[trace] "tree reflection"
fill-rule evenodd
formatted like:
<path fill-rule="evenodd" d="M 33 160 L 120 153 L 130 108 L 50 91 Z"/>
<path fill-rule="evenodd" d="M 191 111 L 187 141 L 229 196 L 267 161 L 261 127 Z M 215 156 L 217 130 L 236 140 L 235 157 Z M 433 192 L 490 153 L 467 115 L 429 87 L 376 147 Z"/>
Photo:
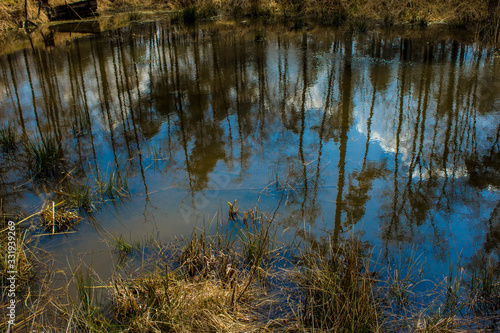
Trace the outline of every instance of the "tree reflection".
<path fill-rule="evenodd" d="M 292 184 L 282 224 L 298 229 L 304 222 L 313 228 L 320 219 L 336 241 L 347 228 L 380 218 L 381 239 L 385 244 L 413 242 L 420 231 L 426 229 L 435 244 L 444 244 L 444 223 L 459 205 L 472 206 L 480 200 L 480 191 L 500 185 L 499 151 L 500 129 L 496 115 L 499 97 L 493 78 L 498 72 L 498 62 L 471 46 L 446 40 L 425 40 L 375 35 L 358 36 L 319 28 L 317 32 L 291 32 L 281 27 L 269 27 L 266 41 L 256 42 L 253 35 L 255 27 L 232 29 L 210 24 L 186 30 L 158 22 L 126 27 L 100 37 L 93 36 L 73 41 L 65 48 L 31 48 L 0 58 L 0 116 L 3 122 L 15 122 L 21 132 L 28 136 L 55 136 L 64 148 L 67 166 L 76 166 L 75 177 L 97 176 L 110 165 L 125 166 L 147 194 L 158 185 L 149 166 L 152 159 L 148 152 L 156 148 L 166 162 L 161 168 L 162 180 L 187 192 L 183 200 L 195 206 L 195 196 L 214 187 L 213 176 L 218 172 L 232 173 L 231 186 L 257 190 L 266 188 L 265 171 Z M 11 166 L 3 153 L 1 168 L 3 185 L 27 182 L 25 157 L 16 156 L 19 175 L 15 176 L 8 170 Z M 8 205 L 23 200 L 23 195 L 15 194 Z M 369 211 L 369 207 L 379 207 L 377 212 Z"/>

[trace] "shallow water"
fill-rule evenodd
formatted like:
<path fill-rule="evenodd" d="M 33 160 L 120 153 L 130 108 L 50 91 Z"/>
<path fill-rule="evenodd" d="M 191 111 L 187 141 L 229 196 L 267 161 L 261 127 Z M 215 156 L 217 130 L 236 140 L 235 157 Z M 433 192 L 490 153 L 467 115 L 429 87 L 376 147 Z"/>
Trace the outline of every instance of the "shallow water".
<path fill-rule="evenodd" d="M 77 233 L 41 238 L 43 246 L 57 254 L 63 264 L 85 255 L 98 271 L 107 272 L 117 260 L 106 241 L 111 233 L 134 241 L 154 236 L 164 240 L 191 233 L 194 225 L 211 221 L 219 209 L 227 214 L 227 202 L 236 202 L 241 212 L 257 205 L 263 211 L 277 210 L 276 222 L 289 234 L 298 233 L 307 243 L 327 235 L 336 241 L 352 229 L 373 245 L 381 263 L 393 262 L 402 254 L 413 252 L 426 262 L 428 276 L 439 278 L 458 262 L 466 264 L 482 253 L 498 253 L 500 218 L 500 164 L 499 160 L 500 110 L 500 60 L 478 45 L 445 38 L 405 38 L 383 33 L 355 34 L 326 27 L 298 32 L 285 27 L 226 22 L 183 28 L 156 21 L 75 39 L 58 46 L 35 46 L 0 58 L 0 122 L 14 124 L 19 135 L 53 137 L 64 145 L 64 170 L 76 179 L 95 178 L 116 168 L 129 173 L 131 197 L 124 202 L 102 206 L 90 220 L 81 222 Z M 3 152 L 0 159 L 2 209 L 6 212 L 32 212 L 57 191 L 58 179 L 43 181 L 31 178 L 29 162 L 24 154 Z"/>

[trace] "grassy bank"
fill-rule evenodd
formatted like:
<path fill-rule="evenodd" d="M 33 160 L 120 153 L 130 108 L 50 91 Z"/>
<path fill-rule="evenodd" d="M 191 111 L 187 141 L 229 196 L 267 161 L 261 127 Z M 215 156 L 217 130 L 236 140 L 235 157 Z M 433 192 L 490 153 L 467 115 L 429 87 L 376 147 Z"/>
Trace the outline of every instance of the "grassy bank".
<path fill-rule="evenodd" d="M 216 225 L 194 230 L 188 238 L 167 244 L 151 239 L 146 244 L 130 243 L 122 237 L 109 240 L 116 243 L 115 251 L 131 260 L 139 257 L 142 264 L 120 270 L 108 280 L 102 280 L 93 269 L 82 264 L 73 269 L 64 286 L 54 291 L 53 281 L 60 280 L 57 270 L 49 267 L 27 232 L 19 232 L 17 237 L 19 284 L 16 330 L 91 332 L 253 332 L 386 332 L 401 331 L 424 332 L 457 332 L 495 329 L 499 319 L 500 285 L 494 262 L 488 257 L 475 261 L 477 267 L 465 267 L 450 271 L 450 276 L 422 292 L 418 287 L 423 281 L 420 274 L 422 267 L 416 259 L 394 268 L 379 268 L 367 245 L 351 234 L 337 241 L 328 237 L 309 245 L 293 240 L 278 242 L 275 217 L 253 210 L 239 212 L 233 205 L 224 221 L 220 218 Z M 0 314 L 5 315 L 8 297 L 3 293 Z M 6 273 L 6 259 L 3 252 L 0 260 L 2 272 Z M 6 226 L 5 217 L 0 225 Z M 2 230 L 2 243 L 6 234 Z M 17 226 L 19 231 L 25 227 Z"/>
<path fill-rule="evenodd" d="M 386 25 L 390 25 L 399 23 L 425 26 L 431 23 L 446 23 L 455 28 L 466 28 L 474 31 L 481 37 L 492 43 L 498 44 L 500 33 L 500 3 L 495 0 L 445 0 L 441 1 L 431 0 L 380 1 L 370 0 L 274 0 L 270 1 L 258 0 L 160 0 L 147 0 L 143 1 L 131 0 L 99 0 L 98 5 L 101 13 L 113 11 L 130 11 L 130 20 L 136 20 L 140 18 L 139 10 L 170 10 L 179 12 L 174 18 L 180 17 L 187 22 L 219 15 L 226 15 L 239 17 L 248 16 L 264 16 L 293 21 L 300 25 L 309 20 L 319 23 L 338 25 L 348 22 L 354 25 L 363 25 L 367 22 L 378 21 Z M 25 18 L 24 0 L 0 0 L 0 31 L 4 32 L 22 26 Z M 39 14 L 37 2 L 33 0 L 28 0 L 28 18 L 37 24 L 42 24 L 48 20 L 43 11 Z M 51 0 L 51 6 L 66 3 L 62 0 Z"/>

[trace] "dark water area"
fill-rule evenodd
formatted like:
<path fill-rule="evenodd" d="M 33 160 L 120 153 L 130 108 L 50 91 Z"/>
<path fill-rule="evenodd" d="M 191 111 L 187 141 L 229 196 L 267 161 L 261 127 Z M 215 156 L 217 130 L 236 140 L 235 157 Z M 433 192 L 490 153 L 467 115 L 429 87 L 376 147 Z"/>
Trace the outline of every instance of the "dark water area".
<path fill-rule="evenodd" d="M 118 30 L 76 39 L 55 47 L 36 46 L 0 57 L 0 124 L 13 124 L 19 136 L 54 138 L 63 146 L 64 173 L 75 179 L 91 179 L 115 169 L 129 172 L 131 197 L 120 203 L 108 203 L 79 225 L 76 233 L 40 238 L 44 247 L 58 255 L 61 262 L 84 254 L 91 257 L 93 267 L 104 272 L 117 260 L 105 238 L 112 233 L 132 240 L 158 236 L 162 240 L 191 233 L 195 224 L 209 223 L 218 211 L 227 212 L 227 203 L 236 201 L 241 212 L 256 206 L 268 212 L 278 207 L 276 221 L 285 235 L 297 235 L 310 244 L 329 235 L 334 242 L 354 231 L 371 244 L 382 265 L 413 252 L 425 262 L 429 277 L 439 278 L 458 262 L 467 265 L 483 254 L 498 255 L 500 242 L 500 59 L 479 45 L 446 38 L 405 38 L 383 33 L 357 34 L 325 27 L 299 32 L 280 26 L 263 27 L 236 23 L 206 24 L 182 29 L 160 21 L 128 26 Z M 0 194 L 3 212 L 34 212 L 57 192 L 60 179 L 34 179 L 29 161 L 21 150 L 0 153 Z"/>

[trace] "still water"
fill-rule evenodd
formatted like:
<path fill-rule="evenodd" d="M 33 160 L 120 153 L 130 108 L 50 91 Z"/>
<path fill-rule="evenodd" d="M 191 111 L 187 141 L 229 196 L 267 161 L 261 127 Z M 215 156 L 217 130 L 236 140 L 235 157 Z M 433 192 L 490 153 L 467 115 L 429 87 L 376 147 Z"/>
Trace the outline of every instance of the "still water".
<path fill-rule="evenodd" d="M 0 58 L 0 123 L 15 125 L 18 135 L 55 138 L 63 145 L 65 173 L 76 179 L 90 179 L 114 169 L 126 171 L 130 178 L 130 198 L 119 204 L 108 203 L 78 225 L 76 234 L 40 237 L 43 247 L 56 253 L 63 264 L 86 254 L 96 269 L 106 270 L 116 259 L 105 239 L 112 233 L 131 240 L 153 236 L 165 240 L 192 233 L 193 225 L 210 222 L 219 209 L 227 213 L 227 203 L 236 201 L 241 212 L 257 205 L 263 211 L 277 210 L 276 222 L 285 233 L 296 233 L 307 243 L 327 235 L 337 240 L 352 229 L 373 246 L 380 262 L 391 262 L 406 250 L 421 254 L 431 276 L 438 278 L 457 262 L 467 264 L 483 253 L 498 254 L 500 242 L 500 59 L 478 45 L 441 37 L 405 38 L 383 33 L 357 34 L 325 27 L 298 32 L 282 26 L 267 27 L 227 22 L 184 28 L 157 21 L 74 39 L 57 46 L 34 46 Z M 26 155 L 3 152 L 0 158 L 0 194 L 3 212 L 34 212 L 57 191 L 58 179 L 41 181 L 32 177 Z"/>

